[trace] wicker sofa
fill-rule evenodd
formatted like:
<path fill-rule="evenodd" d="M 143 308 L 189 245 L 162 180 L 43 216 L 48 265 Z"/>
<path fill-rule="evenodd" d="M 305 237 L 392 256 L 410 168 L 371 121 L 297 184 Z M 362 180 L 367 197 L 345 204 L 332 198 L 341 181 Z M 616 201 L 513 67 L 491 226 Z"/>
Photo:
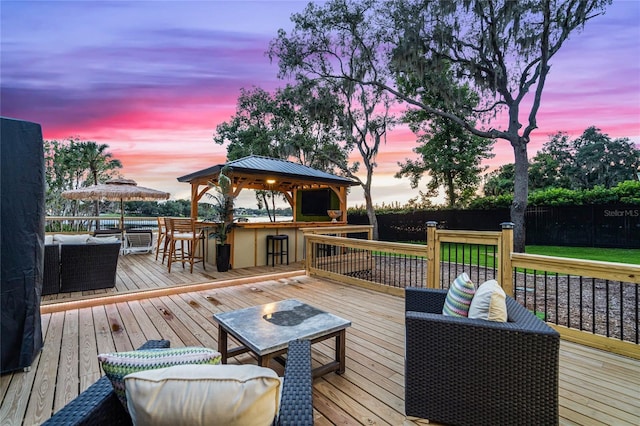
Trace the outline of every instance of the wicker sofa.
<path fill-rule="evenodd" d="M 54 244 L 45 244 L 45 259 L 42 295 L 48 295 L 63 292 L 68 292 L 92 290 L 115 287 L 116 277 L 117 264 L 121 247 L 120 243 L 86 244 Z"/>
<path fill-rule="evenodd" d="M 311 358 L 310 341 L 294 341 L 289 343 L 287 360 L 277 425 L 297 425 L 302 426 L 313 425 Z M 104 376 L 46 421 L 43 425 L 131 425 L 131 419 L 114 393 L 108 377 Z M 164 348 L 169 347 L 170 342 L 166 340 L 150 340 L 139 349 Z"/>
<path fill-rule="evenodd" d="M 442 310 L 447 290 L 407 288 L 405 312 L 406 328 L 405 383 L 405 410 L 407 415 L 423 418 L 439 423 L 462 425 L 492 425 L 505 424 L 558 425 L 558 380 L 559 334 L 514 300 L 507 296 L 508 321 L 504 323 L 474 319 L 443 316 Z"/>

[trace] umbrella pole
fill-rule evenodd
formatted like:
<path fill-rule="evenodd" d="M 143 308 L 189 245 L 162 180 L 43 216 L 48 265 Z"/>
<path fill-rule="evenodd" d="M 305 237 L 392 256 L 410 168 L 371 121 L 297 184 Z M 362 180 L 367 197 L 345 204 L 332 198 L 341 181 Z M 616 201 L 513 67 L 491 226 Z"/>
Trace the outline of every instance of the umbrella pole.
<path fill-rule="evenodd" d="M 124 243 L 124 213 L 123 202 L 123 198 L 120 199 L 121 203 L 121 218 L 120 223 L 121 237 L 121 241 L 123 245 Z"/>

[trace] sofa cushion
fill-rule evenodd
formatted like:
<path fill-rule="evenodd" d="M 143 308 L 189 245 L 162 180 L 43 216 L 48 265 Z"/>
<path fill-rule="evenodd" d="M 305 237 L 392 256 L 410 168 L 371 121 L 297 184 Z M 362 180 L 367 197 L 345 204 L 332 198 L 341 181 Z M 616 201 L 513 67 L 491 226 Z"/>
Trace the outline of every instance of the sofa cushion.
<path fill-rule="evenodd" d="M 54 243 L 53 235 L 45 235 L 44 242 L 45 245 L 50 245 Z"/>
<path fill-rule="evenodd" d="M 221 360 L 221 354 L 215 350 L 199 347 L 184 347 L 182 348 L 154 349 L 99 354 L 98 358 L 105 373 L 109 378 L 116 394 L 125 408 L 127 407 L 124 383 L 124 377 L 129 374 L 136 372 L 184 364 L 219 364 Z"/>
<path fill-rule="evenodd" d="M 470 306 L 468 317 L 471 318 L 502 322 L 507 322 L 506 294 L 502 288 L 496 280 L 490 280 L 480 285 L 474 296 Z"/>
<path fill-rule="evenodd" d="M 127 399 L 130 414 L 135 425 L 203 425 L 218 424 L 232 426 L 272 425 L 279 408 L 281 381 L 272 369 L 251 365 L 181 365 L 129 374 L 125 379 Z"/>
<path fill-rule="evenodd" d="M 475 292 L 475 286 L 467 274 L 463 272 L 451 284 L 446 296 L 445 302 L 443 306 L 443 315 L 459 317 L 467 317 L 468 315 L 470 305 Z"/>
<path fill-rule="evenodd" d="M 86 244 L 90 236 L 89 234 L 54 234 L 53 239 L 54 243 L 63 244 Z"/>
<path fill-rule="evenodd" d="M 87 241 L 87 243 L 92 244 L 105 244 L 120 243 L 120 239 L 119 238 L 115 236 L 103 237 L 96 237 L 90 236 Z"/>

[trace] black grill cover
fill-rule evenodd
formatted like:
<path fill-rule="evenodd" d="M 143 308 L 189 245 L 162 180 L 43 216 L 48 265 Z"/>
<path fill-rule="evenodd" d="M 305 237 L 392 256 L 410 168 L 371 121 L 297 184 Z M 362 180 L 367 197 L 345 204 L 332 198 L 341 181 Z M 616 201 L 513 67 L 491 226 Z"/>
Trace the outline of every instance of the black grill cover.
<path fill-rule="evenodd" d="M 43 278 L 44 256 L 45 192 L 44 161 L 42 132 L 39 124 L 0 117 L 0 208 L 1 212 L 0 229 L 0 281 L 1 304 L 0 309 L 0 373 L 29 367 L 43 346 L 40 311 L 40 301 Z"/>

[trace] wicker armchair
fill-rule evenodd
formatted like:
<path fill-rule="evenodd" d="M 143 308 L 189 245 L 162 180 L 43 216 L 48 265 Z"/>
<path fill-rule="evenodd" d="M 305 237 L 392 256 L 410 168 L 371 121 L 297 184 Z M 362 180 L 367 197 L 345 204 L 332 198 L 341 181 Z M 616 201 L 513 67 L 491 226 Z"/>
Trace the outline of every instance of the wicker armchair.
<path fill-rule="evenodd" d="M 277 425 L 296 425 L 303 426 L 313 424 L 311 357 L 310 341 L 293 341 L 289 345 Z M 131 419 L 114 393 L 110 381 L 104 376 L 59 411 L 43 425 L 131 425 Z M 148 341 L 139 349 L 162 348 L 169 348 L 169 341 L 163 340 Z"/>
<path fill-rule="evenodd" d="M 508 322 L 504 323 L 473 319 L 450 317 L 441 314 L 447 290 L 439 290 L 406 288 L 405 410 L 407 415 L 428 419 L 433 422 L 461 425 L 492 425 L 505 424 L 558 425 L 558 380 L 559 334 L 511 298 L 507 297 Z"/>
<path fill-rule="evenodd" d="M 121 247 L 119 243 L 109 243 L 107 244 L 64 244 L 60 246 L 60 292 L 84 291 L 115 287 L 117 266 Z"/>

